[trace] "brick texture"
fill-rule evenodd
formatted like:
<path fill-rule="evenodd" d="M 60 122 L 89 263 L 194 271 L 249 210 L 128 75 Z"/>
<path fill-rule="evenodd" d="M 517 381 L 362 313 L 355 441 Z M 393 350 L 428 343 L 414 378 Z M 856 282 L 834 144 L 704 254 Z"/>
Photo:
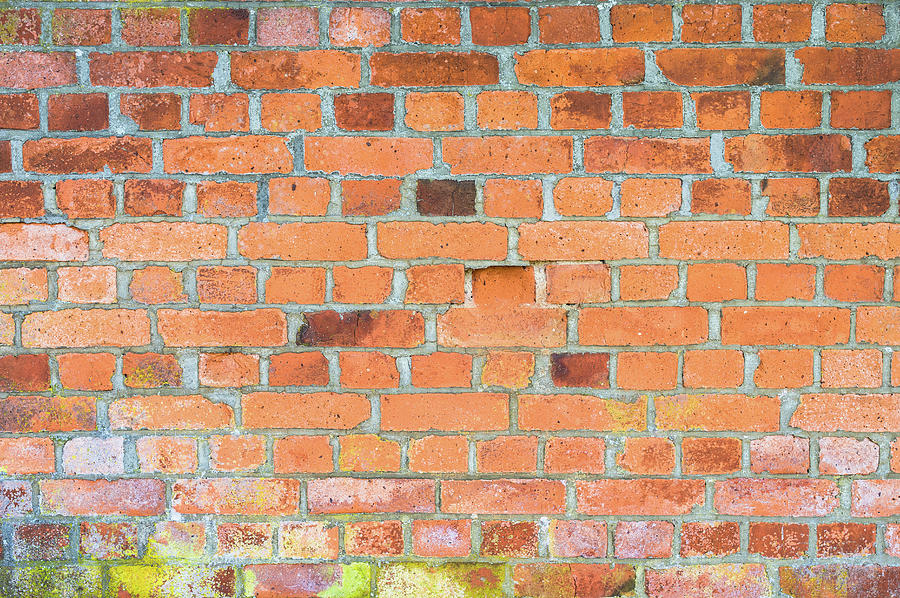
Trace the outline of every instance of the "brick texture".
<path fill-rule="evenodd" d="M 172 2 L 17 0 L 0 4 L 0 596 L 14 598 L 526 598 L 683 597 L 898 598 L 900 593 L 900 5 L 896 0 L 662 0 L 457 2 L 384 0 Z"/>

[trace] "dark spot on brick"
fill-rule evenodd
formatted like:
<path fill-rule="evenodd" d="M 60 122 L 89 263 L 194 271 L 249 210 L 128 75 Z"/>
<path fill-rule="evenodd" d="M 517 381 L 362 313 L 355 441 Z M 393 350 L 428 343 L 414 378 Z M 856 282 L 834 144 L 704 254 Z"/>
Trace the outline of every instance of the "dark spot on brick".
<path fill-rule="evenodd" d="M 389 93 L 364 93 L 360 94 L 347 94 L 339 95 L 334 98 L 334 109 L 336 122 L 339 127 L 345 130 L 392 130 L 394 123 L 394 96 Z"/>
<path fill-rule="evenodd" d="M 41 183 L 37 181 L 1 181 L 0 186 L 0 218 L 34 218 L 42 216 L 44 212 L 43 203 L 43 195 Z"/>
<path fill-rule="evenodd" d="M 359 340 L 373 324 L 373 316 L 369 310 L 364 310 L 342 313 L 329 310 L 305 314 L 306 322 L 299 328 L 297 336 L 297 344 L 308 346 L 354 346 L 359 344 Z"/>
<path fill-rule="evenodd" d="M 609 388 L 609 354 L 603 353 L 557 353 L 551 355 L 551 377 L 556 387 L 576 387 Z"/>
<path fill-rule="evenodd" d="M 26 355 L 11 355 L 0 357 L 0 391 L 11 391 L 15 392 L 28 391 L 42 391 L 50 389 L 50 380 L 49 359 L 47 355 Z"/>
<path fill-rule="evenodd" d="M 458 181 L 439 179 L 419 179 L 417 183 L 417 208 L 419 213 L 426 216 L 468 216 L 475 215 L 475 205 L 476 189 L 474 181 Z"/>
<path fill-rule="evenodd" d="M 249 11 L 245 9 L 222 9 L 197 9 L 190 12 L 189 17 L 189 40 L 192 45 L 236 44 L 248 44 L 249 18 Z"/>
<path fill-rule="evenodd" d="M 604 94 L 587 91 L 568 91 L 555 96 L 551 100 L 551 107 L 552 111 L 551 124 L 553 128 L 562 129 L 574 128 L 579 129 L 608 128 L 611 122 L 611 98 L 610 94 Z"/>
<path fill-rule="evenodd" d="M 835 178 L 829 182 L 829 200 L 828 209 L 829 216 L 879 216 L 884 214 L 890 206 L 890 200 L 888 182 L 865 178 Z"/>

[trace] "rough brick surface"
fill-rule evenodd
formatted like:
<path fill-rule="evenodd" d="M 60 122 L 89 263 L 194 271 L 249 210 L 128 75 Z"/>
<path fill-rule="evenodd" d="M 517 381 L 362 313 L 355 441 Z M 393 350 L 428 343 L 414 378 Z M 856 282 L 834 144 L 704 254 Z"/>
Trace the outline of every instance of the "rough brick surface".
<path fill-rule="evenodd" d="M 227 0 L 219 2 L 14 0 L 0 5 L 0 598 L 601 598 L 619 596 L 654 598 L 899 598 L 900 584 L 900 4 L 895 0 L 652 0 L 463 2 Z"/>

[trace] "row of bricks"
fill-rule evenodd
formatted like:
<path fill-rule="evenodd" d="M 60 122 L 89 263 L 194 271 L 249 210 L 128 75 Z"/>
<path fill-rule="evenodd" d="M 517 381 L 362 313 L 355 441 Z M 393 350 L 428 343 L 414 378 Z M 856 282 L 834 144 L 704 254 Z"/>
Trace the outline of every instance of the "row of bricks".
<path fill-rule="evenodd" d="M 41 514 L 67 516 L 160 516 L 166 512 L 166 492 L 171 492 L 171 510 L 184 515 L 286 516 L 307 513 L 318 515 L 361 513 L 404 513 L 560 515 L 565 514 L 596 516 L 684 516 L 698 509 L 706 511 L 707 489 L 713 498 L 710 508 L 720 515 L 748 517 L 824 517 L 842 510 L 840 485 L 831 479 L 733 478 L 718 480 L 647 478 L 568 481 L 541 479 L 450 480 L 381 478 L 371 479 L 336 477 L 304 481 L 297 479 L 237 477 L 176 480 L 170 484 L 157 478 L 120 478 L 111 480 L 57 479 L 38 481 Z M 900 479 L 858 479 L 849 483 L 849 516 L 861 518 L 889 518 L 900 514 Z M 14 497 L 4 510 L 7 516 L 22 516 L 32 511 L 31 482 L 11 480 L 0 482 L 5 495 Z M 575 508 L 568 510 L 567 494 L 571 489 Z"/>
<path fill-rule="evenodd" d="M 22 594 L 33 587 L 63 595 L 75 587 L 98 597 L 107 586 L 112 595 L 129 595 L 149 591 L 159 594 L 176 587 L 184 598 L 224 598 L 236 596 L 296 597 L 298 586 L 310 595 L 336 595 L 355 598 L 374 596 L 381 598 L 440 598 L 449 589 L 458 595 L 525 598 L 619 596 L 639 594 L 653 598 L 708 595 L 712 592 L 751 598 L 773 596 L 773 585 L 789 598 L 821 598 L 822 583 L 838 588 L 836 596 L 893 596 L 900 580 L 900 567 L 869 564 L 838 564 L 766 567 L 762 564 L 717 563 L 707 565 L 638 567 L 630 564 L 538 563 L 498 564 L 494 562 L 447 563 L 401 562 L 331 564 L 291 563 L 204 567 L 185 565 L 161 566 L 153 564 L 124 565 L 105 568 L 90 565 L 26 567 L 0 570 L 0 585 L 16 589 L 16 596 L 44 596 L 40 591 Z"/>
<path fill-rule="evenodd" d="M 91 431 L 101 427 L 116 430 L 226 430 L 238 427 L 249 430 L 350 430 L 362 424 L 389 432 L 449 431 L 455 433 L 505 431 L 513 426 L 522 431 L 562 432 L 575 430 L 637 432 L 651 428 L 661 431 L 708 431 L 775 432 L 781 429 L 782 407 L 789 427 L 812 432 L 842 431 L 876 433 L 896 432 L 900 426 L 897 410 L 900 394 L 801 394 L 800 399 L 727 394 L 655 396 L 652 400 L 645 395 L 632 402 L 584 395 L 550 394 L 520 394 L 510 407 L 510 397 L 502 393 L 428 393 L 383 394 L 373 410 L 372 401 L 363 394 L 326 392 L 286 393 L 260 391 L 241 395 L 239 411 L 228 402 L 216 402 L 198 395 L 159 396 L 153 395 L 122 397 L 108 402 L 92 396 L 7 396 L 2 406 L 2 430 L 13 433 Z"/>
<path fill-rule="evenodd" d="M 213 51 L 145 51 L 77 53 L 64 51 L 43 52 L 28 50 L 0 53 L 0 88 L 28 89 L 83 85 L 136 88 L 228 86 L 228 72 L 234 86 L 247 89 L 316 89 L 326 87 L 435 87 L 496 86 L 503 79 L 514 85 L 546 87 L 591 87 L 637 85 L 651 79 L 651 83 L 695 87 L 713 87 L 743 85 L 761 86 L 786 84 L 876 86 L 894 83 L 900 78 L 900 50 L 863 47 L 804 47 L 789 51 L 779 48 L 675 48 L 651 50 L 644 46 L 564 49 L 538 49 L 512 55 L 478 51 L 398 52 L 379 51 L 369 55 L 343 50 L 274 50 L 234 51 L 221 55 Z M 657 67 L 651 71 L 646 68 L 648 58 Z M 794 66 L 797 62 L 803 67 L 802 77 Z"/>
<path fill-rule="evenodd" d="M 715 263 L 607 266 L 602 264 L 529 266 L 495 266 L 470 270 L 469 279 L 462 264 L 421 265 L 398 270 L 385 266 L 345 266 L 300 268 L 239 266 L 201 266 L 176 270 L 161 266 L 118 271 L 115 266 L 60 266 L 50 270 L 39 268 L 0 268 L 0 305 L 32 305 L 47 302 L 86 304 L 113 304 L 118 302 L 119 274 L 124 278 L 121 288 L 129 288 L 120 301 L 150 304 L 197 302 L 207 304 L 297 303 L 307 305 L 330 303 L 360 304 L 401 303 L 393 294 L 394 287 L 403 289 L 405 304 L 437 303 L 458 304 L 471 297 L 475 305 L 488 306 L 493 304 L 524 305 L 537 303 L 576 304 L 684 299 L 690 302 L 723 302 L 753 298 L 759 301 L 804 301 L 877 302 L 900 298 L 900 269 L 864 264 L 794 264 L 765 262 L 749 264 Z M 541 280 L 546 291 L 538 295 L 536 281 Z M 821 292 L 817 292 L 817 277 L 823 281 Z M 679 291 L 681 278 L 685 281 L 684 289 Z M 754 283 L 748 294 L 748 279 Z"/>
<path fill-rule="evenodd" d="M 668 138 L 593 136 L 582 140 L 567 136 L 516 136 L 450 137 L 440 138 L 441 160 L 454 175 L 490 174 L 501 175 L 567 174 L 579 169 L 589 173 L 646 174 L 713 174 L 713 162 L 725 161 L 736 172 L 765 174 L 771 172 L 845 172 L 865 168 L 870 172 L 892 174 L 896 171 L 900 136 L 877 136 L 857 145 L 855 152 L 848 136 L 837 134 L 750 135 L 724 138 L 716 141 L 715 154 L 711 138 Z M 158 140 L 145 137 L 45 138 L 16 142 L 16 160 L 12 159 L 12 143 L 0 141 L 0 172 L 28 172 L 40 174 L 98 173 L 132 173 L 209 174 L 213 173 L 246 174 L 289 173 L 295 171 L 295 158 L 290 149 L 294 142 L 284 137 L 259 135 L 223 137 L 187 137 Z M 434 167 L 436 141 L 428 138 L 359 136 L 355 137 L 306 137 L 296 141 L 297 162 L 305 171 L 388 176 L 403 176 Z M 575 164 L 575 153 L 584 166 Z M 154 147 L 162 152 L 154 158 Z"/>
<path fill-rule="evenodd" d="M 887 129 L 891 127 L 891 91 L 848 91 L 787 90 L 752 93 L 748 91 L 728 92 L 624 91 L 620 94 L 568 91 L 547 97 L 548 117 L 542 121 L 539 105 L 546 100 L 528 91 L 483 91 L 474 96 L 475 115 L 467 126 L 464 96 L 457 92 L 408 93 L 398 97 L 386 92 L 327 95 L 323 98 L 314 94 L 262 94 L 252 112 L 259 114 L 259 123 L 251 125 L 251 97 L 243 93 L 190 94 L 187 129 L 209 132 L 256 132 L 262 129 L 275 132 L 314 131 L 321 129 L 324 114 L 332 114 L 337 128 L 346 131 L 404 131 L 401 122 L 414 131 L 459 131 L 474 128 L 489 130 L 556 129 L 667 129 L 736 130 L 759 126 L 764 129 L 817 129 L 823 127 L 823 112 L 828 115 L 825 125 L 835 129 Z M 121 94 L 110 99 L 106 93 L 49 94 L 45 103 L 46 131 L 104 131 L 123 117 L 133 120 L 140 130 L 182 130 L 182 97 L 174 93 Z M 36 94 L 0 95 L 0 129 L 30 130 L 42 128 L 40 102 Z"/>
<path fill-rule="evenodd" d="M 568 343 L 586 346 L 638 347 L 699 345 L 715 339 L 723 345 L 798 345 L 825 346 L 846 344 L 852 341 L 882 345 L 900 345 L 900 308 L 893 306 L 862 306 L 855 308 L 800 306 L 727 306 L 711 310 L 700 306 L 584 307 L 569 314 L 564 308 L 502 305 L 491 307 L 455 307 L 437 316 L 437 345 L 444 347 L 562 347 Z M 277 308 L 230 311 L 160 309 L 154 315 L 139 309 L 105 309 L 69 309 L 28 313 L 18 319 L 4 313 L 0 319 L 0 344 L 10 345 L 21 334 L 20 346 L 27 348 L 138 347 L 159 344 L 171 347 L 280 347 L 288 345 L 288 329 L 295 330 L 297 346 L 414 348 L 426 343 L 424 314 L 410 310 L 320 311 L 288 314 Z M 570 315 L 573 322 L 571 336 L 567 328 Z"/>
<path fill-rule="evenodd" d="M 514 559 L 565 558 L 667 559 L 674 557 L 722 557 L 741 551 L 741 525 L 736 522 L 683 522 L 676 536 L 676 525 L 668 521 L 642 521 L 552 520 L 543 525 L 532 521 L 478 520 L 431 520 L 415 519 L 408 523 L 396 520 L 337 523 L 292 521 L 280 523 L 274 535 L 272 523 L 218 523 L 208 545 L 215 559 L 338 559 L 340 555 L 391 557 L 407 556 L 447 558 L 473 557 Z M 207 559 L 207 525 L 200 522 L 157 522 L 153 535 L 142 541 L 147 531 L 135 523 L 82 522 L 79 526 L 56 523 L 25 523 L 13 527 L 7 553 L 11 561 L 47 561 L 72 559 L 77 546 L 77 557 L 98 560 L 138 559 L 141 553 L 154 556 L 173 552 L 173 537 L 185 538 L 185 551 L 177 556 L 186 560 Z M 876 524 L 836 522 L 814 525 L 796 523 L 750 522 L 743 533 L 748 554 L 777 559 L 797 559 L 810 555 L 810 537 L 814 537 L 814 555 L 819 558 L 876 555 Z M 882 552 L 889 556 L 900 557 L 900 524 L 886 525 Z"/>
<path fill-rule="evenodd" d="M 701 178 L 683 182 L 676 178 L 627 178 L 619 182 L 596 177 L 565 177 L 550 182 L 545 206 L 543 181 L 489 178 L 480 184 L 475 180 L 419 179 L 415 182 L 415 204 L 406 198 L 399 179 L 345 180 L 332 184 L 328 179 L 307 177 L 276 177 L 264 183 L 203 181 L 193 184 L 173 179 L 148 179 L 126 180 L 121 185 L 109 180 L 65 179 L 45 185 L 38 181 L 0 181 L 0 218 L 44 218 L 61 215 L 69 219 L 114 218 L 118 214 L 135 217 L 163 217 L 246 218 L 259 214 L 260 193 L 265 193 L 265 211 L 268 216 L 390 216 L 414 210 L 418 215 L 433 217 L 543 218 L 617 216 L 621 218 L 685 215 L 751 215 L 779 217 L 865 217 L 888 216 L 894 213 L 890 182 L 867 178 L 835 177 L 823 182 L 813 178 L 765 178 L 754 189 L 754 181 L 736 178 Z"/>
<path fill-rule="evenodd" d="M 337 7 L 330 10 L 306 7 L 256 9 L 254 42 L 261 46 L 316 46 L 320 44 L 320 23 L 329 31 L 321 40 L 337 47 L 383 46 L 392 43 L 392 13 L 399 13 L 399 36 L 394 42 L 435 45 L 470 44 L 492 46 L 521 45 L 531 41 L 543 44 L 577 44 L 659 42 L 710 43 L 750 41 L 779 43 L 808 41 L 812 35 L 813 8 L 812 4 L 757 4 L 746 15 L 752 22 L 752 36 L 744 36 L 741 4 L 688 4 L 674 11 L 669 5 L 547 6 L 529 10 L 528 6 L 454 8 L 405 8 L 400 11 L 374 7 Z M 41 30 L 41 12 L 38 8 L 0 11 L 0 23 L 5 27 L 0 44 L 38 44 L 44 39 L 60 46 L 99 46 L 113 42 L 113 15 L 120 33 L 114 41 L 133 46 L 213 45 L 245 45 L 251 43 L 251 10 L 239 8 L 189 9 L 167 8 L 98 10 L 56 8 L 44 12 L 45 39 Z M 879 3 L 834 3 L 826 5 L 824 40 L 833 43 L 868 43 L 882 41 L 887 30 L 884 7 Z M 186 37 L 182 36 L 182 16 L 186 22 Z M 467 18 L 463 39 L 462 12 Z M 537 36 L 532 35 L 533 21 L 537 26 Z"/>
<path fill-rule="evenodd" d="M 525 223 L 513 228 L 491 222 L 391 221 L 370 225 L 345 222 L 253 222 L 241 225 L 237 231 L 220 224 L 185 222 L 120 222 L 92 232 L 64 225 L 0 223 L 0 259 L 9 262 L 83 262 L 89 259 L 92 235 L 96 257 L 131 262 L 181 262 L 238 259 L 304 262 L 351 262 L 369 259 L 369 231 L 376 237 L 371 245 L 386 260 L 417 260 L 427 258 L 478 261 L 502 261 L 508 258 L 511 231 L 519 258 L 532 261 L 611 261 L 656 258 L 693 261 L 722 260 L 778 261 L 790 258 L 824 258 L 834 260 L 859 260 L 873 257 L 890 260 L 900 256 L 900 226 L 893 222 L 855 223 L 788 223 L 776 221 L 737 220 L 672 221 L 656 226 L 637 221 L 601 221 L 579 220 Z M 791 235 L 797 239 L 797 248 L 791 250 Z M 650 231 L 654 233 L 652 257 Z"/>
<path fill-rule="evenodd" d="M 0 570 L 0 584 L 16 589 L 19 597 L 25 587 L 63 593 L 74 587 L 100 596 L 104 586 L 114 595 L 131 595 L 144 591 L 159 593 L 176 587 L 184 598 L 224 598 L 236 596 L 296 597 L 298 586 L 311 595 L 335 595 L 357 598 L 376 595 L 380 598 L 440 598 L 449 589 L 458 595 L 525 598 L 617 596 L 634 595 L 635 591 L 651 598 L 709 595 L 713 592 L 751 598 L 773 596 L 773 585 L 789 598 L 821 598 L 822 583 L 838 588 L 836 596 L 893 596 L 900 580 L 900 567 L 835 563 L 820 565 L 766 567 L 762 564 L 723 563 L 707 565 L 639 567 L 629 564 L 552 563 L 521 563 L 505 565 L 490 561 L 461 563 L 398 562 L 331 564 L 295 563 L 255 564 L 242 567 L 138 564 L 104 568 L 89 565 L 24 567 Z M 46 595 L 37 591 L 27 597 Z"/>
<path fill-rule="evenodd" d="M 134 439 L 115 436 L 102 438 L 82 436 L 59 442 L 59 452 L 50 438 L 20 437 L 0 437 L 0 465 L 7 475 L 52 474 L 58 470 L 68 476 L 112 476 L 137 473 L 187 474 L 199 471 L 240 472 L 273 471 L 277 473 L 384 472 L 498 474 L 523 473 L 613 475 L 719 475 L 741 473 L 744 449 L 741 439 L 729 437 L 684 437 L 676 442 L 666 437 L 554 437 L 542 440 L 535 436 L 502 436 L 469 442 L 465 436 L 427 436 L 407 442 L 388 439 L 372 434 L 354 434 L 331 438 L 327 436 L 297 436 L 269 439 L 259 435 L 212 435 L 200 441 L 199 450 L 204 457 L 198 460 L 198 440 L 191 437 L 167 436 L 142 436 Z M 814 442 L 811 462 L 810 439 L 794 435 L 762 436 L 749 441 L 749 470 L 742 473 L 845 475 L 873 475 L 879 468 L 882 447 L 872 439 L 823 436 Z M 900 474 L 900 439 L 894 439 L 884 453 L 890 452 L 890 471 Z"/>
<path fill-rule="evenodd" d="M 439 352 L 425 355 L 396 356 L 378 352 L 342 351 L 330 360 L 320 352 L 277 353 L 268 357 L 241 353 L 203 353 L 182 355 L 151 353 L 124 353 L 121 367 L 112 353 L 61 353 L 54 357 L 58 378 L 52 382 L 48 355 L 26 354 L 0 356 L 0 392 L 41 392 L 53 389 L 106 391 L 115 389 L 171 387 L 189 389 L 200 387 L 229 388 L 260 386 L 330 387 L 333 369 L 340 369 L 333 387 L 356 390 L 402 388 L 493 388 L 523 389 L 542 385 L 543 378 L 532 379 L 548 365 L 554 387 L 635 390 L 711 389 L 744 387 L 745 380 L 759 389 L 802 388 L 807 390 L 900 387 L 900 353 L 868 349 L 825 349 L 819 352 L 810 349 L 762 350 L 745 354 L 729 348 L 677 352 L 551 353 L 549 360 L 528 352 L 492 351 L 478 358 L 468 354 Z M 122 384 L 114 383 L 120 371 Z"/>

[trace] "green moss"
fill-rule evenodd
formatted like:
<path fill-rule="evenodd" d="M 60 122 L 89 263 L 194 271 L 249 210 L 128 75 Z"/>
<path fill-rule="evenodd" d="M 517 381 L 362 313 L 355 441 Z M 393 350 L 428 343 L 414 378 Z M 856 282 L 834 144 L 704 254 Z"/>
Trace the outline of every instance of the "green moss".
<path fill-rule="evenodd" d="M 503 584 L 505 577 L 505 569 L 503 565 L 493 565 L 462 563 L 451 563 L 435 566 L 419 563 L 388 564 L 379 569 L 377 581 L 378 595 L 393 598 L 492 598 L 503 595 Z"/>
<path fill-rule="evenodd" d="M 151 566 L 138 565 L 111 567 L 109 573 L 109 586 L 108 595 L 112 598 L 122 595 L 123 590 L 131 598 L 215 598 L 233 595 L 234 583 L 234 573 L 228 569 L 218 570 L 205 567 L 195 567 Z"/>
<path fill-rule="evenodd" d="M 348 565 L 342 565 L 342 573 L 340 585 L 335 585 L 320 593 L 320 598 L 363 598 L 370 594 L 371 576 L 371 569 L 369 564 L 363 563 L 353 563 Z"/>
<path fill-rule="evenodd" d="M 101 595 L 101 571 L 99 567 L 45 566 L 22 568 L 0 568 L 0 598 L 95 598 Z"/>

